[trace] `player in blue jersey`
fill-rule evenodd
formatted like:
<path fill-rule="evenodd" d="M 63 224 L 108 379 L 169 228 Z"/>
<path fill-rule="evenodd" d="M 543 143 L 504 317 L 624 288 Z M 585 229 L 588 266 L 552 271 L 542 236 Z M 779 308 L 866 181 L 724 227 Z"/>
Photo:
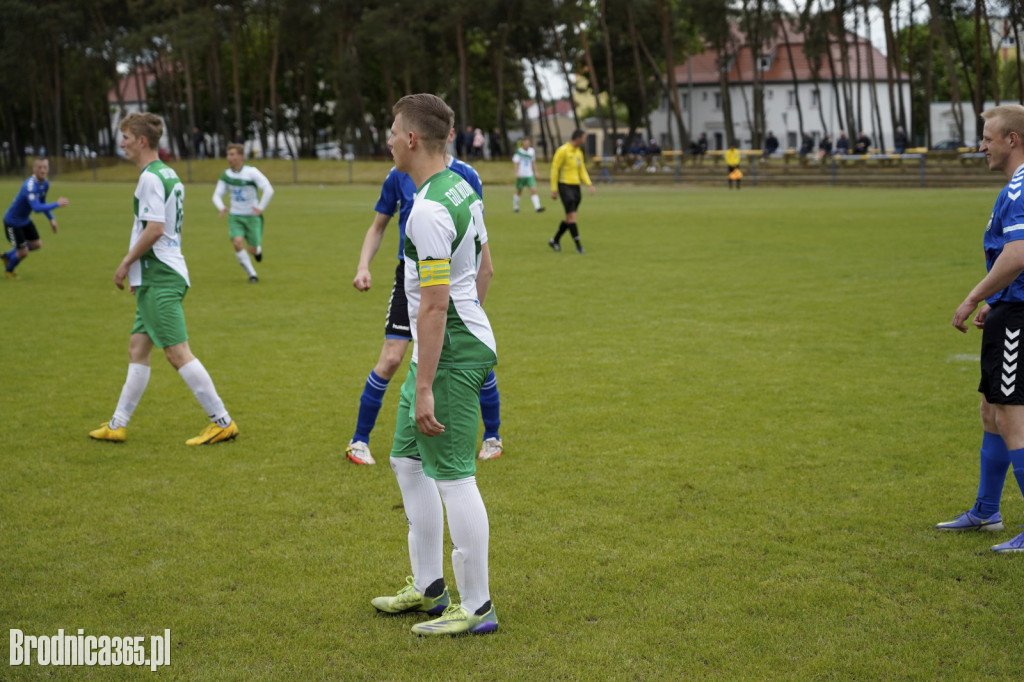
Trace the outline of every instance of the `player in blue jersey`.
<path fill-rule="evenodd" d="M 1008 468 L 1012 468 L 1020 489 L 1024 494 L 1024 371 L 1018 373 L 1021 332 L 1024 326 L 1024 167 L 1024 105 L 1003 105 L 982 113 L 985 122 L 980 150 L 985 154 L 990 171 L 1002 171 L 1009 181 L 997 197 L 983 240 L 988 272 L 957 308 L 951 324 L 963 333 L 968 329 L 967 320 L 973 315 L 972 323 L 982 331 L 980 394 L 983 436 L 980 454 L 980 479 L 976 505 L 954 519 L 937 525 L 940 530 L 1000 531 L 1004 528 L 999 509 L 1001 496 Z M 1024 532 L 1009 541 L 993 546 L 992 550 L 1000 553 L 1024 552 Z"/>
<path fill-rule="evenodd" d="M 364 239 L 353 285 L 359 291 L 368 291 L 372 284 L 370 263 L 381 245 L 385 229 L 397 210 L 399 219 L 398 264 L 385 322 L 385 340 L 378 362 L 369 375 L 361 395 L 356 427 L 346 451 L 349 460 L 358 464 L 375 464 L 368 443 L 390 381 L 402 362 L 412 337 L 404 288 L 404 246 L 406 221 L 411 210 L 416 188 L 409 175 L 392 168 L 385 180 L 375 208 L 376 216 Z M 492 459 L 502 455 L 502 444 L 499 433 L 500 421 L 500 399 L 495 376 L 491 370 L 480 393 L 480 407 L 484 425 L 484 436 L 479 459 Z M 471 166 L 448 155 L 447 166 L 467 181 L 482 198 L 482 184 L 478 174 Z M 481 253 L 478 280 L 485 293 L 493 273 L 489 250 L 486 244 Z"/>
<path fill-rule="evenodd" d="M 49 160 L 40 157 L 33 164 L 33 175 L 25 180 L 10 207 L 5 214 L 3 220 L 6 237 L 14 247 L 0 255 L 5 264 L 5 277 L 9 279 L 21 279 L 14 269 L 25 259 L 30 251 L 39 250 L 42 245 L 39 233 L 31 219 L 31 212 L 43 213 L 49 220 L 53 234 L 58 232 L 58 222 L 51 211 L 69 205 L 69 199 L 62 197 L 51 203 L 46 203 L 46 194 L 49 188 Z"/>

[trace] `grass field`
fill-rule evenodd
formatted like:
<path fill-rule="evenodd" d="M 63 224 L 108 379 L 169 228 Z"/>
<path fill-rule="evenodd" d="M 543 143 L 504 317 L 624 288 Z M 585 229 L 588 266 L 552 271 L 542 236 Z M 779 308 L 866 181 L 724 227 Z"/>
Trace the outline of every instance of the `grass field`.
<path fill-rule="evenodd" d="M 0 391 L 4 428 L 0 460 L 0 626 L 35 634 L 154 635 L 172 631 L 172 663 L 157 674 L 179 680 L 651 680 L 692 678 L 734 680 L 1020 679 L 1024 557 L 994 555 L 987 547 L 1019 533 L 1024 504 L 1010 475 L 1003 510 L 1007 531 L 983 535 L 938 534 L 932 527 L 974 504 L 978 464 L 977 331 L 963 337 L 948 325 L 954 309 L 983 273 L 981 237 L 996 191 L 783 190 L 604 187 L 583 201 L 579 222 L 587 255 L 553 254 L 545 244 L 560 219 L 553 201 L 545 214 L 511 213 L 509 186 L 487 186 L 488 225 L 497 273 L 486 305 L 498 340 L 505 456 L 479 465 L 478 477 L 491 525 L 491 589 L 502 627 L 494 636 L 427 641 L 408 633 L 416 617 L 378 616 L 368 599 L 396 591 L 409 571 L 400 495 L 387 461 L 398 390 L 389 390 L 371 444 L 379 465 L 359 468 L 343 459 L 363 382 L 379 351 L 393 262 L 393 234 L 374 263 L 374 288 L 361 295 L 350 284 L 377 190 L 373 185 L 280 185 L 268 214 L 260 284 L 248 285 L 209 199 L 213 184 L 190 185 L 183 243 L 194 283 L 185 304 L 193 350 L 210 371 L 242 434 L 236 441 L 204 449 L 183 445 L 207 420 L 179 376 L 157 355 L 150 385 L 121 446 L 90 441 L 85 433 L 110 417 L 124 378 L 134 299 L 112 285 L 113 270 L 128 247 L 132 184 L 56 181 L 50 193 L 73 202 L 57 214 L 62 228 L 21 266 L 22 281 L 0 281 L 5 358 Z M 0 679 L 149 679 L 149 669 L 3 667 Z M 0 197 L 14 196 L 16 183 L 4 182 Z"/>

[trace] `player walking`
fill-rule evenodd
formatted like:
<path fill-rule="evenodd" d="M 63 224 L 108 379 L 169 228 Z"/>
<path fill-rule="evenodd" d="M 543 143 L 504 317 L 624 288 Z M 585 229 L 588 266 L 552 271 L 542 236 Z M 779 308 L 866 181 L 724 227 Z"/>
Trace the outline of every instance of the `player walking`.
<path fill-rule="evenodd" d="M 258 275 L 250 259 L 250 253 L 258 263 L 262 261 L 262 237 L 264 225 L 263 213 L 274 194 L 274 189 L 265 175 L 256 168 L 244 163 L 244 145 L 232 142 L 227 148 L 228 169 L 223 172 L 216 186 L 212 200 L 222 218 L 228 211 L 222 199 L 224 193 L 230 191 L 231 201 L 229 221 L 229 233 L 239 264 L 249 277 L 249 283 L 258 283 Z"/>
<path fill-rule="evenodd" d="M 524 137 L 520 142 L 513 156 L 513 160 L 516 170 L 516 190 L 513 200 L 513 211 L 518 213 L 520 205 L 520 196 L 523 189 L 529 188 L 532 203 L 536 212 L 542 212 L 546 209 L 541 205 L 536 189 L 536 168 L 535 159 L 536 151 L 531 145 L 529 137 Z"/>

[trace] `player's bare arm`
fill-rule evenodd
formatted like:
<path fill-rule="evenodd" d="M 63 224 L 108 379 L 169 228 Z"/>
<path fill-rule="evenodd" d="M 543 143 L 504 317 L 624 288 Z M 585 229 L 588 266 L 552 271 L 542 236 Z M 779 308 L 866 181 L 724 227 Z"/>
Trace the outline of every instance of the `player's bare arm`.
<path fill-rule="evenodd" d="M 131 248 L 115 271 L 114 282 L 118 289 L 124 289 L 123 282 L 127 276 L 130 266 L 150 250 L 163 235 L 164 231 L 164 222 L 148 222 L 138 240 Z"/>
<path fill-rule="evenodd" d="M 952 326 L 962 332 L 966 332 L 968 328 L 965 322 L 973 314 L 975 310 L 986 298 L 1010 285 L 1024 270 L 1024 239 L 1008 242 L 988 273 L 972 290 L 956 310 L 953 317 Z"/>
<path fill-rule="evenodd" d="M 377 213 L 364 238 L 356 275 L 353 281 L 353 286 L 360 291 L 366 291 L 370 289 L 372 284 L 372 276 L 370 272 L 370 265 L 382 242 L 384 233 L 391 217 L 387 214 Z"/>
<path fill-rule="evenodd" d="M 489 245 L 485 242 L 481 248 L 480 261 L 476 280 L 477 288 L 477 299 L 483 306 L 494 272 L 493 266 L 489 250 Z"/>
<path fill-rule="evenodd" d="M 421 433 L 430 436 L 438 435 L 444 432 L 445 426 L 437 421 L 434 414 L 434 398 L 432 389 L 442 348 L 446 324 L 450 290 L 449 285 L 437 285 L 420 288 L 421 298 L 417 327 L 417 348 L 418 358 L 416 384 L 415 420 Z"/>

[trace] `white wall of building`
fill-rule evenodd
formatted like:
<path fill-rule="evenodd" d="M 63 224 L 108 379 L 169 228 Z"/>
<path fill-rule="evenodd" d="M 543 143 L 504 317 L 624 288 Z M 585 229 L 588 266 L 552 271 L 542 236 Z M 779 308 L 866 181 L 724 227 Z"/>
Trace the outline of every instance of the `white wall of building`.
<path fill-rule="evenodd" d="M 826 131 L 835 141 L 839 132 L 839 104 L 830 82 L 822 82 L 817 98 L 813 83 L 802 83 L 795 88 L 792 83 L 773 82 L 764 85 L 764 100 L 767 130 L 774 132 L 782 149 L 799 148 L 801 139 L 798 112 L 794 97 L 798 97 L 802 107 L 804 132 L 812 136 L 816 145 Z M 683 107 L 683 119 L 693 140 L 703 133 L 707 135 L 709 149 L 724 149 L 727 145 L 718 85 L 696 84 L 691 88 L 685 83 L 679 83 L 680 97 Z M 752 148 L 752 130 L 748 122 L 753 112 L 753 90 L 751 85 L 732 85 L 730 89 L 735 134 L 739 148 Z M 871 85 L 863 82 L 854 93 L 854 103 L 860 97 L 864 130 L 877 146 L 879 137 L 874 115 Z M 888 89 L 885 83 L 879 83 L 874 90 L 879 100 L 886 151 L 891 151 L 895 131 L 890 121 Z M 663 100 L 658 110 L 652 114 L 652 132 L 664 147 L 668 137 L 668 125 L 672 126 L 673 139 L 678 138 L 675 125 L 670 118 L 668 104 Z M 910 85 L 899 86 L 910 117 Z M 845 131 L 852 144 L 860 131 L 847 124 Z M 688 107 L 691 93 L 693 102 L 692 110 Z"/>

